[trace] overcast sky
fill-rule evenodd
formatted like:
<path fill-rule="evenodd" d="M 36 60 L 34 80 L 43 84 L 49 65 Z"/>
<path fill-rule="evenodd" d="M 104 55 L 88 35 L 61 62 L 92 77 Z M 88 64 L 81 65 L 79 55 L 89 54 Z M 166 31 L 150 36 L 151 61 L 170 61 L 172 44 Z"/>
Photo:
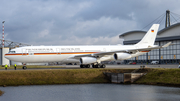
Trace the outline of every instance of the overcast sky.
<path fill-rule="evenodd" d="M 140 30 L 164 13 L 168 9 L 172 12 L 176 13 L 180 15 L 180 0 L 0 0 L 0 22 L 5 21 L 5 40 L 24 43 L 32 45 L 91 45 L 91 44 L 95 45 L 100 44 L 100 45 L 111 44 L 120 44 L 122 40 L 119 39 L 119 35 L 126 32 L 134 30 Z M 151 25 L 149 27 L 142 30 L 146 31 Z M 0 33 L 2 34 L 2 29 Z"/>

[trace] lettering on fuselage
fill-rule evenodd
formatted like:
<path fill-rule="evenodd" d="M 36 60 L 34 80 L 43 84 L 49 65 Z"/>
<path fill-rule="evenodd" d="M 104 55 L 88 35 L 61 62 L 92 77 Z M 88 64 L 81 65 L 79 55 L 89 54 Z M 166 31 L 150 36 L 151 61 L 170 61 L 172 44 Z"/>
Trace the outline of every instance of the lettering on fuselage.
<path fill-rule="evenodd" d="M 54 52 L 58 50 L 53 50 L 53 48 L 33 48 L 31 49 L 27 49 L 25 50 L 29 52 L 27 53 L 31 52 L 29 53 L 34 52 L 32 53 L 41 52 Z M 74 52 L 72 51 L 77 52 L 78 50 L 78 52 L 82 51 L 80 52 L 84 51 L 79 49 L 81 48 L 58 48 L 62 51 L 60 52 Z"/>
<path fill-rule="evenodd" d="M 61 48 L 61 52 L 82 52 L 84 51 L 79 48 Z"/>
<path fill-rule="evenodd" d="M 30 49 L 25 49 L 29 52 L 53 52 L 53 49 L 51 48 L 34 48 Z"/>
<path fill-rule="evenodd" d="M 80 48 L 61 48 L 61 50 L 80 50 Z"/>

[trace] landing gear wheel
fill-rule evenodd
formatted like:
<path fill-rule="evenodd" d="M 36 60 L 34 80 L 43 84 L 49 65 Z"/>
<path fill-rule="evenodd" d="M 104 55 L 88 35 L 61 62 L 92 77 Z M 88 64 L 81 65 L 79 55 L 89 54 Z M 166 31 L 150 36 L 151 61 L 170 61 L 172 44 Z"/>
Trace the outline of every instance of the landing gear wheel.
<path fill-rule="evenodd" d="M 90 65 L 88 64 L 87 63 L 86 68 L 90 68 Z"/>
<path fill-rule="evenodd" d="M 95 66 L 94 64 L 94 68 L 100 68 L 102 66 L 100 64 L 96 64 Z"/>
<path fill-rule="evenodd" d="M 23 66 L 22 69 L 26 70 L 28 68 L 25 66 Z"/>
<path fill-rule="evenodd" d="M 85 65 L 81 64 L 80 67 L 81 68 L 90 68 L 90 65 L 89 64 Z"/>
<path fill-rule="evenodd" d="M 101 65 L 99 64 L 98 63 L 97 68 L 101 68 Z"/>
<path fill-rule="evenodd" d="M 84 64 L 83 66 L 81 63 L 80 68 L 84 68 Z"/>
<path fill-rule="evenodd" d="M 96 65 L 92 64 L 92 68 L 95 68 L 95 66 Z"/>
<path fill-rule="evenodd" d="M 107 65 L 103 64 L 102 63 L 101 68 L 105 68 L 106 66 Z"/>

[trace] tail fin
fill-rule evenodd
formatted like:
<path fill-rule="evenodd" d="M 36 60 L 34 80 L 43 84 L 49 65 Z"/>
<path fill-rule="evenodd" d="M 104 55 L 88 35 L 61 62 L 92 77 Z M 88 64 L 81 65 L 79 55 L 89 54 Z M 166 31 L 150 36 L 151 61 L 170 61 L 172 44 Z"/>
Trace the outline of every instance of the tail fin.
<path fill-rule="evenodd" d="M 150 45 L 150 46 L 154 45 L 155 39 L 158 31 L 159 25 L 160 24 L 153 24 L 152 26 L 142 39 L 141 41 L 136 44 L 137 45 Z"/>

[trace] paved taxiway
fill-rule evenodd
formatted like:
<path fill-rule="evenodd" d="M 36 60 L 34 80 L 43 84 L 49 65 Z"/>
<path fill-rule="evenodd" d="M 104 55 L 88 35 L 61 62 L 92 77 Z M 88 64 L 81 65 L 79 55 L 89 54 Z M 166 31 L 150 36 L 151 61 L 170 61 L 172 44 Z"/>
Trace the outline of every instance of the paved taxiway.
<path fill-rule="evenodd" d="M 106 65 L 106 68 L 110 68 L 108 69 L 113 68 L 111 69 L 116 68 L 114 69 L 123 68 L 141 68 L 139 67 L 144 66 L 150 68 L 178 68 L 179 65 L 178 64 L 172 65 L 147 65 L 141 64 L 143 65 Z M 79 68 L 79 65 L 63 65 L 64 68 L 73 68 L 71 69 L 75 68 Z"/>
<path fill-rule="evenodd" d="M 106 65 L 106 68 L 111 69 L 111 68 L 114 69 L 118 69 L 123 68 L 121 69 L 130 68 L 136 68 L 134 69 L 139 68 L 142 66 L 144 66 L 148 68 L 178 68 L 179 65 L 175 64 L 176 65 Z M 59 65 L 63 68 L 53 68 L 56 69 L 81 69 L 79 65 Z M 52 68 L 45 68 L 48 69 L 54 69 Z M 27 67 L 28 69 L 28 66 Z"/>
<path fill-rule="evenodd" d="M 144 66 L 148 68 L 178 68 L 179 65 L 178 64 L 172 65 L 145 65 L 141 64 L 143 65 L 106 65 L 106 68 L 111 69 L 121 69 L 132 68 L 136 69 L 137 68 L 141 68 L 139 67 Z M 80 65 L 58 65 L 61 67 L 57 68 L 59 67 L 54 68 L 53 66 L 51 67 L 50 65 L 49 68 L 28 68 L 28 64 L 27 66 L 27 70 L 31 70 L 46 69 L 82 69 L 78 66 Z M 0 68 L 0 70 L 4 70 L 4 68 Z M 13 69 L 7 69 L 10 70 L 15 70 Z M 16 69 L 19 70 L 24 70 L 22 69 Z"/>

